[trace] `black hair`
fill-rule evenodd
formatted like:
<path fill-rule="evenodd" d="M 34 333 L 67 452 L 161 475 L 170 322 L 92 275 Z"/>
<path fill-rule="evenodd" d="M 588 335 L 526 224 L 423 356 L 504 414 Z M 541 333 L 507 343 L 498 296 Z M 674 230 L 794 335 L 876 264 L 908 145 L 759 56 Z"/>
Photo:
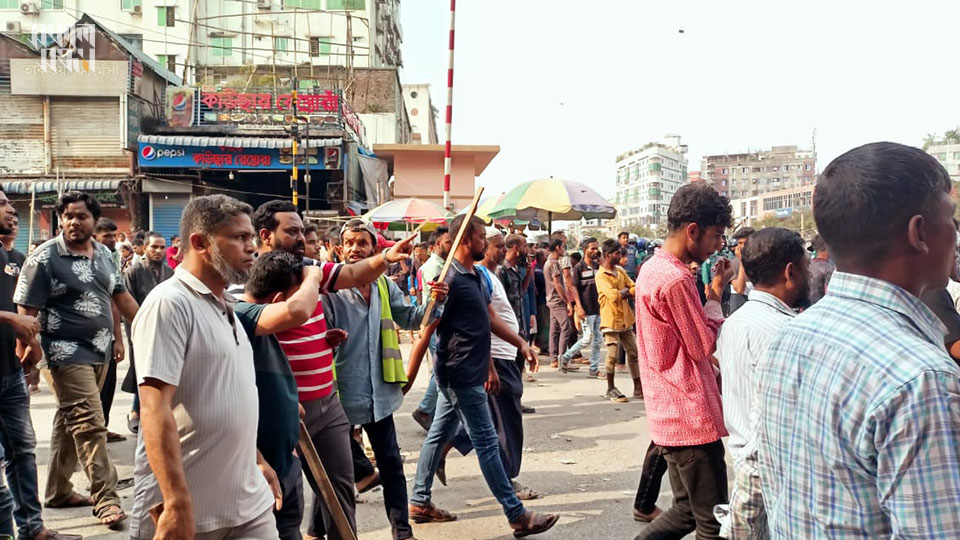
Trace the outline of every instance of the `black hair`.
<path fill-rule="evenodd" d="M 106 217 L 102 217 L 96 220 L 94 230 L 96 233 L 111 232 L 116 232 L 118 229 L 118 227 L 114 221 Z"/>
<path fill-rule="evenodd" d="M 297 208 L 291 202 L 284 200 L 271 200 L 259 206 L 253 216 L 253 226 L 258 235 L 260 230 L 265 229 L 271 231 L 275 231 L 279 224 L 274 215 L 278 213 L 290 212 L 297 213 Z"/>
<path fill-rule="evenodd" d="M 552 253 L 556 251 L 558 247 L 565 246 L 565 241 L 561 239 L 552 239 L 549 243 L 549 249 Z"/>
<path fill-rule="evenodd" d="M 807 256 L 803 241 L 798 233 L 782 228 L 771 227 L 760 230 L 750 236 L 741 251 L 741 260 L 748 278 L 756 285 L 771 286 L 777 284 L 783 276 L 784 270 L 789 263 L 800 264 L 801 260 Z"/>
<path fill-rule="evenodd" d="M 330 226 L 325 232 L 325 238 L 328 243 L 332 246 L 337 246 L 341 245 L 340 236 L 340 231 L 341 227 L 337 226 Z"/>
<path fill-rule="evenodd" d="M 570 254 L 570 256 L 571 264 L 574 265 L 578 263 L 582 260 L 582 256 L 579 252 L 575 252 Z"/>
<path fill-rule="evenodd" d="M 537 244 L 537 248 L 540 249 L 544 250 L 548 250 L 550 246 L 549 242 L 543 241 L 542 241 Z"/>
<path fill-rule="evenodd" d="M 725 228 L 732 226 L 732 209 L 727 198 L 719 194 L 710 186 L 702 183 L 698 184 L 687 184 L 678 189 L 671 200 L 668 211 L 668 231 L 677 232 L 687 224 L 694 223 L 701 228 L 712 226 L 721 226 Z"/>
<path fill-rule="evenodd" d="M 629 235 L 630 233 L 626 231 L 622 231 L 618 233 L 617 238 L 618 239 L 621 237 L 625 236 L 629 237 Z"/>
<path fill-rule="evenodd" d="M 749 238 L 757 231 L 753 227 L 744 227 L 739 229 L 732 235 L 732 239 L 737 240 Z"/>
<path fill-rule="evenodd" d="M 171 242 L 176 240 L 180 238 L 181 237 L 177 234 L 173 234 L 171 238 Z"/>
<path fill-rule="evenodd" d="M 825 241 L 821 235 L 817 234 L 811 241 L 811 248 L 819 254 L 824 251 L 829 251 Z"/>
<path fill-rule="evenodd" d="M 246 203 L 222 194 L 194 197 L 185 207 L 181 217 L 180 234 L 188 240 L 192 234 L 200 234 L 207 237 L 211 237 L 215 235 L 233 219 L 242 214 L 249 216 L 253 213 L 252 207 Z M 189 241 L 183 243 L 183 250 L 188 251 L 190 247 Z"/>
<path fill-rule="evenodd" d="M 917 148 L 890 142 L 876 142 L 855 148 L 834 159 L 819 177 L 813 197 L 813 211 L 818 231 L 831 250 L 831 256 L 859 263 L 869 263 L 879 261 L 902 235 L 911 217 L 919 214 L 931 217 L 937 197 L 950 191 L 952 184 L 948 173 L 936 158 Z"/>
<path fill-rule="evenodd" d="M 318 229 L 317 225 L 313 224 L 314 223 L 309 223 L 304 226 L 304 230 L 303 232 L 306 237 L 307 234 L 314 233 L 318 233 L 319 229 Z"/>
<path fill-rule="evenodd" d="M 83 203 L 96 221 L 101 217 L 101 208 L 100 204 L 93 196 L 88 193 L 79 191 L 67 191 L 56 201 L 55 209 L 58 216 L 62 216 L 69 205 L 76 203 Z"/>
<path fill-rule="evenodd" d="M 285 292 L 302 281 L 303 265 L 302 260 L 287 252 L 276 250 L 259 256 L 252 268 L 250 277 L 245 285 L 245 290 L 252 297 L 258 300 L 264 300 L 279 292 Z"/>
<path fill-rule="evenodd" d="M 596 243 L 598 242 L 597 238 L 593 237 L 587 237 L 582 240 L 580 245 L 581 249 L 585 249 L 590 243 Z"/>
<path fill-rule="evenodd" d="M 486 224 L 478 217 L 473 215 L 467 223 L 465 214 L 461 214 L 456 216 L 450 224 L 449 231 L 459 231 L 462 227 L 466 227 L 463 232 L 461 238 L 464 238 L 473 232 L 479 229 L 484 231 Z M 437 229 L 439 232 L 440 228 Z"/>
<path fill-rule="evenodd" d="M 143 237 L 133 239 L 135 244 L 138 240 L 140 243 L 140 245 L 144 245 L 148 240 L 155 237 L 160 238 L 165 240 L 162 234 L 155 231 L 150 231 L 145 233 Z"/>
<path fill-rule="evenodd" d="M 140 246 L 138 247 L 143 247 L 145 244 L 145 239 L 141 237 L 134 237 L 132 241 L 132 245 L 135 247 Z"/>
<path fill-rule="evenodd" d="M 444 234 L 451 232 L 449 228 L 441 226 L 436 228 L 429 236 L 427 242 L 431 248 L 436 245 L 436 244 Z"/>
<path fill-rule="evenodd" d="M 603 257 L 607 257 L 612 254 L 615 253 L 619 254 L 622 250 L 622 248 L 616 240 L 612 239 L 606 239 L 601 245 L 601 252 Z"/>
<path fill-rule="evenodd" d="M 510 234 L 505 237 L 505 248 L 510 249 L 526 244 L 526 239 L 523 235 L 517 234 Z"/>
<path fill-rule="evenodd" d="M 428 243 L 426 242 L 420 242 L 413 247 L 417 248 L 424 249 L 428 248 Z"/>

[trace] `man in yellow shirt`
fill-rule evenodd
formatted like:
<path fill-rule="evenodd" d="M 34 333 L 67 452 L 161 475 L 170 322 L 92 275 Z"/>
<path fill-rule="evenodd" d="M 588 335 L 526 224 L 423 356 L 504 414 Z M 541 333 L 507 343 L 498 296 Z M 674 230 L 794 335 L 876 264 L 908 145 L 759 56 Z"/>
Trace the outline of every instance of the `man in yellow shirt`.
<path fill-rule="evenodd" d="M 596 276 L 601 319 L 600 327 L 607 351 L 606 364 L 607 384 L 608 390 L 605 397 L 615 402 L 622 403 L 629 400 L 613 385 L 619 345 L 626 351 L 628 365 L 634 385 L 633 397 L 641 400 L 643 396 L 639 373 L 636 335 L 634 328 L 634 312 L 627 301 L 635 295 L 634 283 L 623 268 L 617 265 L 624 249 L 615 240 L 606 240 L 602 245 L 601 267 Z"/>

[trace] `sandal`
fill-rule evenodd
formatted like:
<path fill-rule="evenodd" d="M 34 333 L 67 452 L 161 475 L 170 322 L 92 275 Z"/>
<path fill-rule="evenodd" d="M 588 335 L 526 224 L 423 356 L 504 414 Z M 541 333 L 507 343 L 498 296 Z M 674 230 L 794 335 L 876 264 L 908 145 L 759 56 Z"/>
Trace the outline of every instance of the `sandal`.
<path fill-rule="evenodd" d="M 628 398 L 624 395 L 615 387 L 607 391 L 605 398 L 617 403 L 628 403 Z"/>
<path fill-rule="evenodd" d="M 44 505 L 48 508 L 58 509 L 73 508 L 92 506 L 95 504 L 92 498 L 81 495 L 77 493 L 72 493 L 67 500 L 60 504 L 47 503 Z"/>
<path fill-rule="evenodd" d="M 545 532 L 554 526 L 558 521 L 560 516 L 557 514 L 543 514 L 531 511 L 527 511 L 520 521 L 509 523 L 514 530 L 513 534 L 515 538 L 520 538 Z"/>
<path fill-rule="evenodd" d="M 515 487 L 515 494 L 518 499 L 522 501 L 533 500 L 538 499 L 542 496 L 540 493 L 528 487 L 517 484 Z"/>
<path fill-rule="evenodd" d="M 409 513 L 411 520 L 418 524 L 427 523 L 440 523 L 453 521 L 457 520 L 457 516 L 445 510 L 441 509 L 430 503 L 426 506 L 420 506 L 412 504 L 409 505 Z"/>
<path fill-rule="evenodd" d="M 359 494 L 364 494 L 373 489 L 381 485 L 381 478 L 378 471 L 374 471 L 372 474 L 356 483 L 356 487 Z"/>
<path fill-rule="evenodd" d="M 140 422 L 139 414 L 135 413 L 132 410 L 127 416 L 127 426 L 129 431 L 134 434 L 137 434 L 139 430 Z"/>
<path fill-rule="evenodd" d="M 101 524 L 112 530 L 118 530 L 122 528 L 122 524 L 127 518 L 127 516 L 119 505 L 115 504 L 110 504 L 93 511 L 93 515 L 99 519 Z"/>

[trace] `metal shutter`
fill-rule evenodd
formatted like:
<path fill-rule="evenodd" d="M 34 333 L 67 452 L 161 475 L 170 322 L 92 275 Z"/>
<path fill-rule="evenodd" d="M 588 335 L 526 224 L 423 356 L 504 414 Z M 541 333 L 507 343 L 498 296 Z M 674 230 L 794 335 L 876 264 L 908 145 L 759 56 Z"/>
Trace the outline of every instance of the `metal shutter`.
<path fill-rule="evenodd" d="M 52 97 L 51 102 L 51 133 L 55 157 L 87 158 L 106 157 L 125 157 L 122 148 L 120 121 L 120 105 L 119 98 L 92 98 L 74 97 L 64 98 Z"/>
<path fill-rule="evenodd" d="M 190 199 L 189 194 L 174 194 L 166 195 L 155 193 L 151 193 L 150 229 L 159 233 L 165 237 L 169 246 L 172 236 L 180 234 L 180 223 L 183 210 Z"/>

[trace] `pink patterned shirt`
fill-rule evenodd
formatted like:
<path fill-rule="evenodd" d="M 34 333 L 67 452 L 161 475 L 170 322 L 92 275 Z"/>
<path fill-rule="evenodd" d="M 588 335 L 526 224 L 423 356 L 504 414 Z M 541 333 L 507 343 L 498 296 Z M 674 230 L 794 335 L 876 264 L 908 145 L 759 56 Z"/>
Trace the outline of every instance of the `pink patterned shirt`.
<path fill-rule="evenodd" d="M 636 318 L 640 372 L 651 439 L 660 446 L 690 446 L 712 443 L 727 435 L 724 423 L 718 386 L 709 359 L 715 349 L 716 340 L 723 318 L 719 303 L 712 301 L 701 307 L 694 275 L 677 257 L 659 248 L 653 257 L 640 268 L 636 282 Z"/>

